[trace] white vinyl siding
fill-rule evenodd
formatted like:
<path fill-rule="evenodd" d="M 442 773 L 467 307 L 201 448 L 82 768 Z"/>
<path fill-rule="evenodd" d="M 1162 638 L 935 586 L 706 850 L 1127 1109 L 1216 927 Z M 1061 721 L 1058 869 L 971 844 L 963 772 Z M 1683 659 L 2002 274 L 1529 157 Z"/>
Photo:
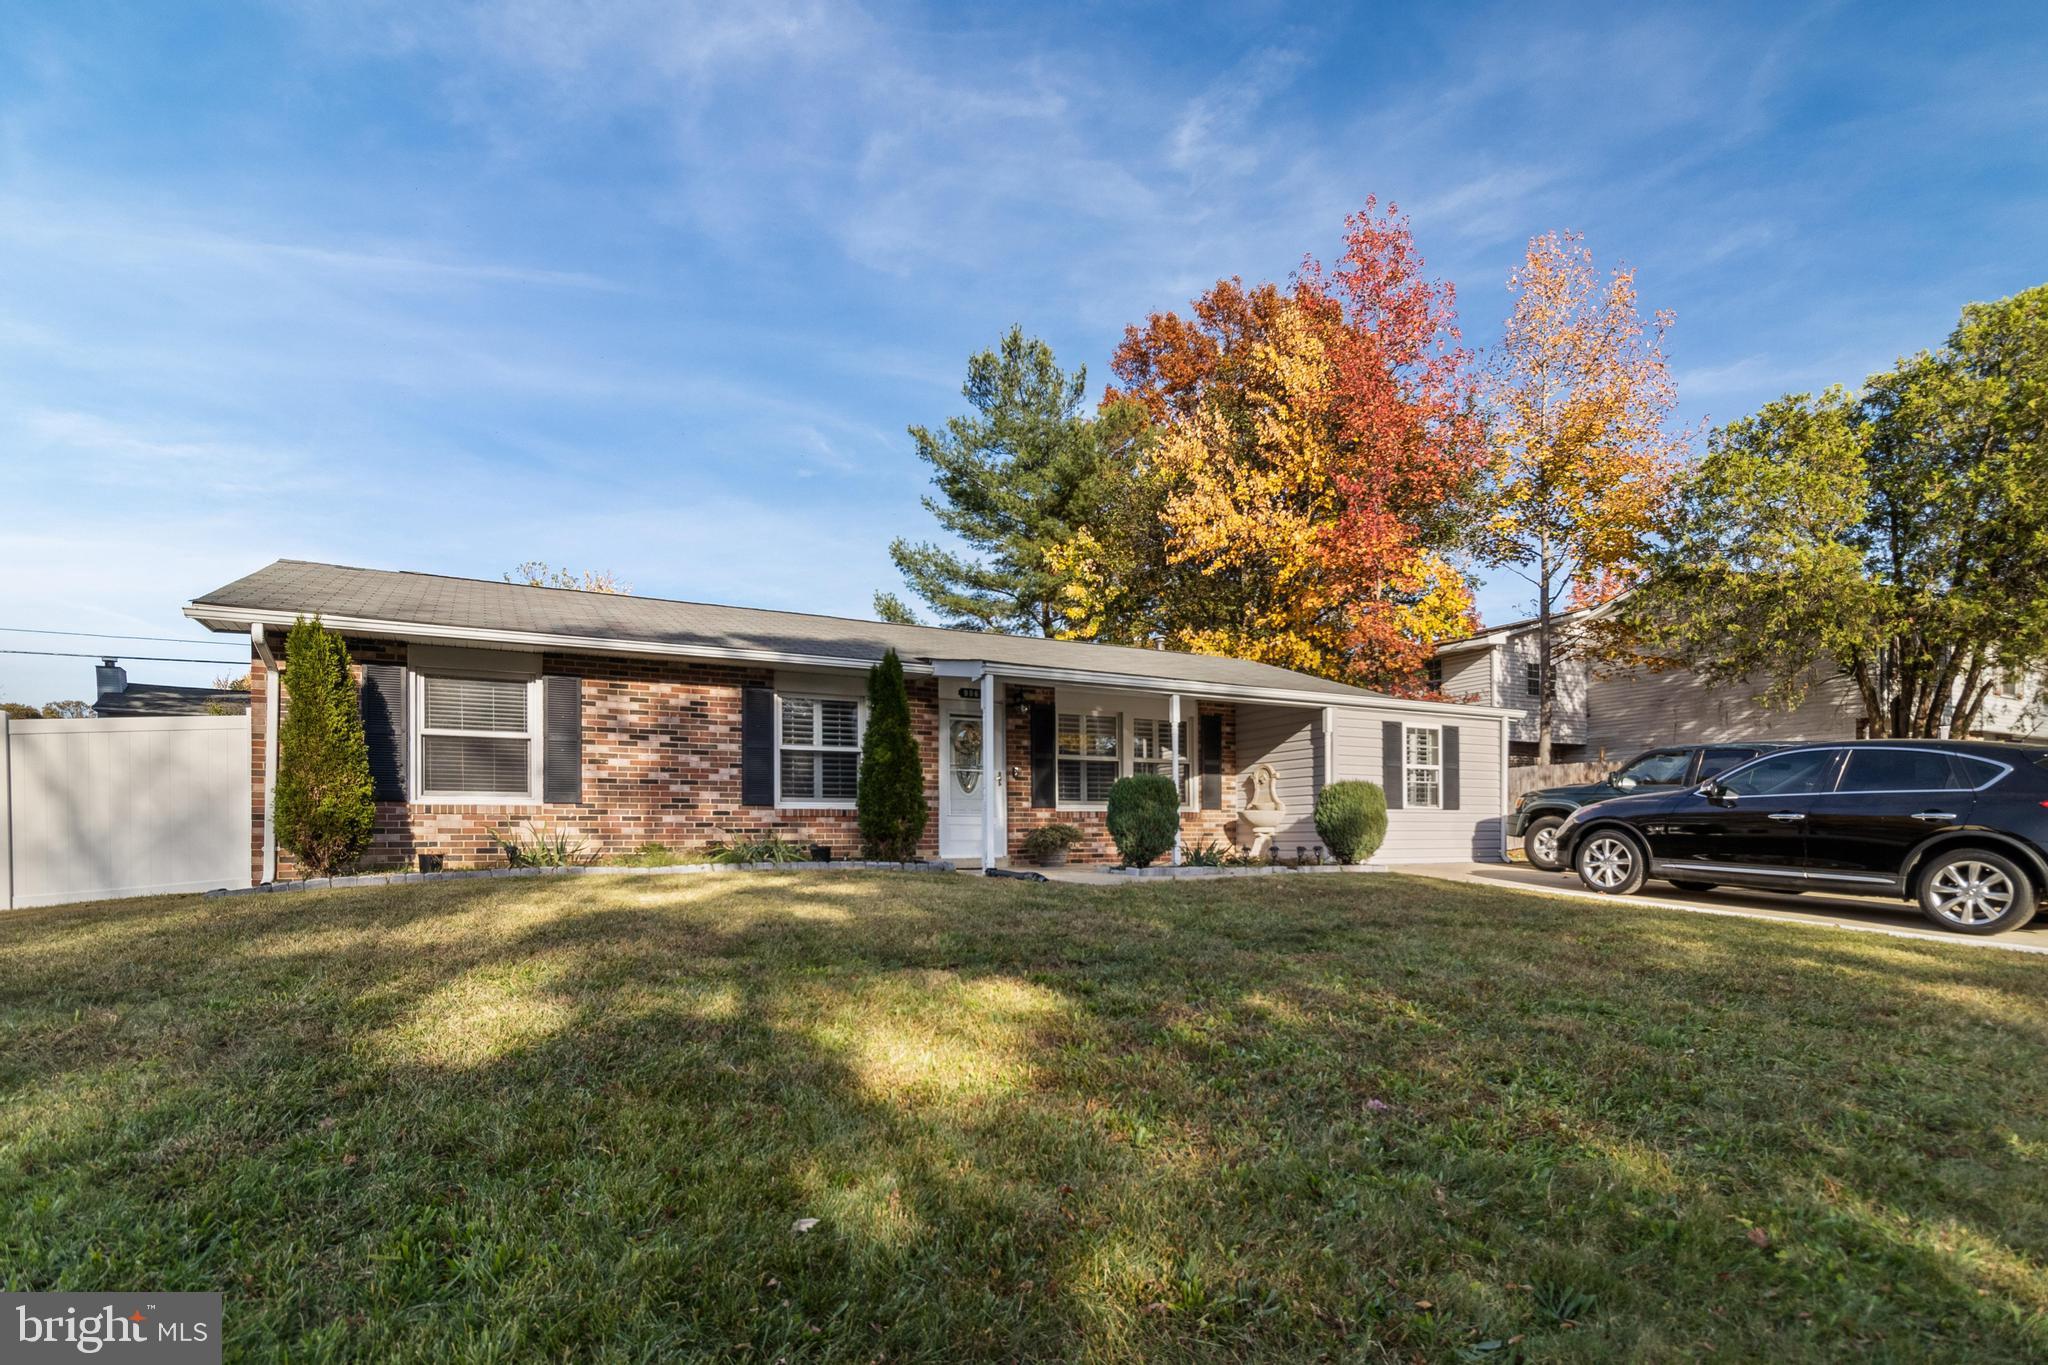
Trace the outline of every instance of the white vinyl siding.
<path fill-rule="evenodd" d="M 418 678 L 418 726 L 416 750 L 419 756 L 418 796 L 423 800 L 512 801 L 532 800 L 535 796 L 539 708 L 533 680 L 424 676 Z"/>
<path fill-rule="evenodd" d="M 1385 864 L 1476 861 L 1497 862 L 1503 857 L 1501 721 L 1491 716 L 1461 716 L 1453 712 L 1428 720 L 1431 728 L 1456 725 L 1459 731 L 1459 809 L 1391 808 L 1386 840 L 1373 862 Z M 1383 723 L 1397 720 L 1413 726 L 1416 713 L 1342 707 L 1334 712 L 1336 728 L 1332 758 L 1334 780 L 1361 779 L 1377 784 L 1383 781 Z"/>
<path fill-rule="evenodd" d="M 851 698 L 786 696 L 779 698 L 777 804 L 853 805 L 857 797 L 861 734 L 861 703 Z"/>
<path fill-rule="evenodd" d="M 1110 787 L 1121 774 L 1121 714 L 1060 713 L 1057 722 L 1057 797 L 1059 805 L 1099 805 L 1107 802 Z"/>
<path fill-rule="evenodd" d="M 1283 857 L 1293 857 L 1297 849 L 1321 845 L 1313 820 L 1314 801 L 1322 779 L 1322 738 L 1319 710 L 1269 705 L 1240 704 L 1236 709 L 1236 769 L 1225 798 L 1226 809 L 1235 811 L 1249 798 L 1246 776 L 1259 763 L 1269 764 L 1276 773 L 1275 795 L 1285 808 L 1284 818 L 1273 834 L 1273 845 Z M 1248 847 L 1253 837 L 1248 827 L 1241 822 L 1234 827 L 1234 840 L 1239 847 Z"/>

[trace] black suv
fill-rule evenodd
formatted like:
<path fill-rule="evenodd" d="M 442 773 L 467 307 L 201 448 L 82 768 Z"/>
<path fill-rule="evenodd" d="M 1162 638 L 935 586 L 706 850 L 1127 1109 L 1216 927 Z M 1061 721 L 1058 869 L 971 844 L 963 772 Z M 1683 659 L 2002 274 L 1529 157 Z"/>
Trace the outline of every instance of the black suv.
<path fill-rule="evenodd" d="M 1508 835 L 1521 839 L 1528 862 L 1543 871 L 1557 871 L 1565 866 L 1556 853 L 1556 832 L 1568 816 L 1578 808 L 1629 794 L 1658 789 L 1669 791 L 1697 786 L 1702 781 L 1785 745 L 1768 743 L 1721 743 L 1662 747 L 1641 753 L 1600 782 L 1540 789 L 1521 796 L 1509 818 Z"/>
<path fill-rule="evenodd" d="M 1581 808 L 1558 829 L 1558 852 L 1591 890 L 1629 894 L 1653 876 L 1689 890 L 1724 884 L 1771 890 L 1830 890 L 1854 894 L 1886 894 L 1918 902 L 1925 917 L 1944 929 L 1976 934 L 1996 934 L 2027 924 L 2048 885 L 2048 748 L 1975 742 L 1914 740 L 1853 742 L 1783 748 L 1682 791 L 1629 796 Z"/>

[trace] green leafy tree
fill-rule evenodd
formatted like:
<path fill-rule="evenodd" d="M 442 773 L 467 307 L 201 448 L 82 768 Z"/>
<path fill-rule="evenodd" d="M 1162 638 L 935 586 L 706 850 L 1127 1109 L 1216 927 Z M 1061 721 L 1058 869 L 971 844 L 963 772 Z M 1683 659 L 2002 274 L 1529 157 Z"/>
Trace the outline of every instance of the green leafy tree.
<path fill-rule="evenodd" d="M 974 412 L 948 420 L 942 430 L 910 427 L 920 457 L 931 465 L 937 492 L 923 500 L 941 526 L 967 546 L 965 554 L 933 544 L 894 540 L 889 553 L 911 590 L 951 627 L 1049 636 L 1065 634 L 1068 622 L 1063 607 L 1070 576 L 1053 564 L 1054 551 L 1073 537 L 1115 456 L 1113 433 L 1132 425 L 1112 420 L 1105 425 L 1085 409 L 1086 371 L 1064 372 L 1049 347 L 1014 326 L 995 349 L 971 356 L 963 392 Z"/>
<path fill-rule="evenodd" d="M 75 719 L 91 717 L 93 709 L 91 703 L 80 700 L 62 700 L 46 703 L 41 709 L 41 717 L 49 719 Z"/>
<path fill-rule="evenodd" d="M 1706 456 L 1684 479 L 1647 587 L 1626 601 L 1622 624 L 1662 662 L 1689 666 L 1715 682 L 1757 685 L 1763 702 L 1795 706 L 1819 677 L 1836 668 L 1856 683 L 1874 735 L 1923 736 L 1968 732 L 1994 683 L 2040 669 L 2048 654 L 2048 436 L 2048 285 L 1994 303 L 1969 305 L 1944 348 L 1903 360 L 1852 396 L 1839 388 L 1781 399 L 1712 436 Z"/>
<path fill-rule="evenodd" d="M 368 844 L 374 825 L 373 788 L 357 690 L 342 636 L 324 629 L 318 619 L 299 618 L 287 637 L 283 683 L 286 706 L 279 732 L 280 754 L 273 809 L 278 841 L 311 875 L 328 876 L 351 867 Z"/>
<path fill-rule="evenodd" d="M 868 673 L 868 719 L 864 735 L 857 798 L 858 825 L 868 857 L 904 862 L 915 857 L 929 817 L 921 756 L 912 723 L 901 661 L 892 649 Z"/>

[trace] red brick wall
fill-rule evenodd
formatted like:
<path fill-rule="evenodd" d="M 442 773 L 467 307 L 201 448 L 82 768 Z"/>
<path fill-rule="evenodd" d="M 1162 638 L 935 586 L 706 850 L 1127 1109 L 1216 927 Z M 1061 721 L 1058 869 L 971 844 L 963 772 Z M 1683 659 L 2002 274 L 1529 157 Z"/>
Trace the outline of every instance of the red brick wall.
<path fill-rule="evenodd" d="M 584 840 L 590 854 L 619 856 L 655 840 L 684 855 L 725 836 L 774 837 L 829 845 L 835 858 L 858 856 L 860 842 L 853 810 L 785 810 L 740 805 L 740 710 L 742 686 L 772 684 L 773 670 L 735 665 L 544 654 L 544 673 L 582 677 L 582 802 L 513 806 L 379 803 L 372 847 L 361 862 L 365 869 L 411 866 L 419 853 L 441 853 L 449 867 L 504 865 L 493 830 L 522 830 L 528 819 Z M 933 813 L 920 848 L 925 857 L 937 856 L 937 684 L 926 677 L 908 681 L 914 729 L 927 760 L 927 797 Z M 259 667 L 252 685 L 252 775 L 257 827 L 252 854 L 256 877 L 261 877 L 265 679 Z M 350 639 L 350 655 L 356 663 L 405 660 L 403 643 Z M 288 855 L 279 850 L 278 877 L 296 876 Z M 283 633 L 272 631 L 272 649 L 282 656 Z"/>
<path fill-rule="evenodd" d="M 1010 770 L 1021 775 L 1006 784 L 1010 857 L 1020 866 L 1027 864 L 1020 850 L 1025 837 L 1033 830 L 1051 823 L 1066 823 L 1081 829 L 1084 839 L 1069 852 L 1069 862 L 1087 864 L 1116 864 L 1121 858 L 1108 834 L 1104 812 L 1031 807 L 1030 800 L 1030 752 L 1028 711 L 1006 706 L 1005 753 Z M 1234 810 L 1184 811 L 1181 822 L 1184 847 L 1195 847 L 1212 838 L 1223 845 L 1233 842 Z M 1195 708 L 1199 715 L 1216 714 L 1222 717 L 1223 747 L 1222 793 L 1224 807 L 1229 807 L 1237 773 L 1235 743 L 1235 707 L 1204 703 Z M 1007 690 L 1008 701 L 1051 702 L 1054 698 L 1051 689 L 1012 687 Z M 1198 721 L 1189 716 L 1191 736 L 1198 733 Z"/>

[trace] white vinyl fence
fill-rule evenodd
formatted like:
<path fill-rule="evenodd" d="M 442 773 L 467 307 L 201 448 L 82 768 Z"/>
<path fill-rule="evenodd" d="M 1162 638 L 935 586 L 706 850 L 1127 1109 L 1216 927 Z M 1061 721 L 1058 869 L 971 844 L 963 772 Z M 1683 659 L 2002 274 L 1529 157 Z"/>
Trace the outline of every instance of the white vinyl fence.
<path fill-rule="evenodd" d="M 0 720 L 0 909 L 75 901 L 249 886 L 251 867 L 250 723 L 246 715 L 62 720 Z"/>

